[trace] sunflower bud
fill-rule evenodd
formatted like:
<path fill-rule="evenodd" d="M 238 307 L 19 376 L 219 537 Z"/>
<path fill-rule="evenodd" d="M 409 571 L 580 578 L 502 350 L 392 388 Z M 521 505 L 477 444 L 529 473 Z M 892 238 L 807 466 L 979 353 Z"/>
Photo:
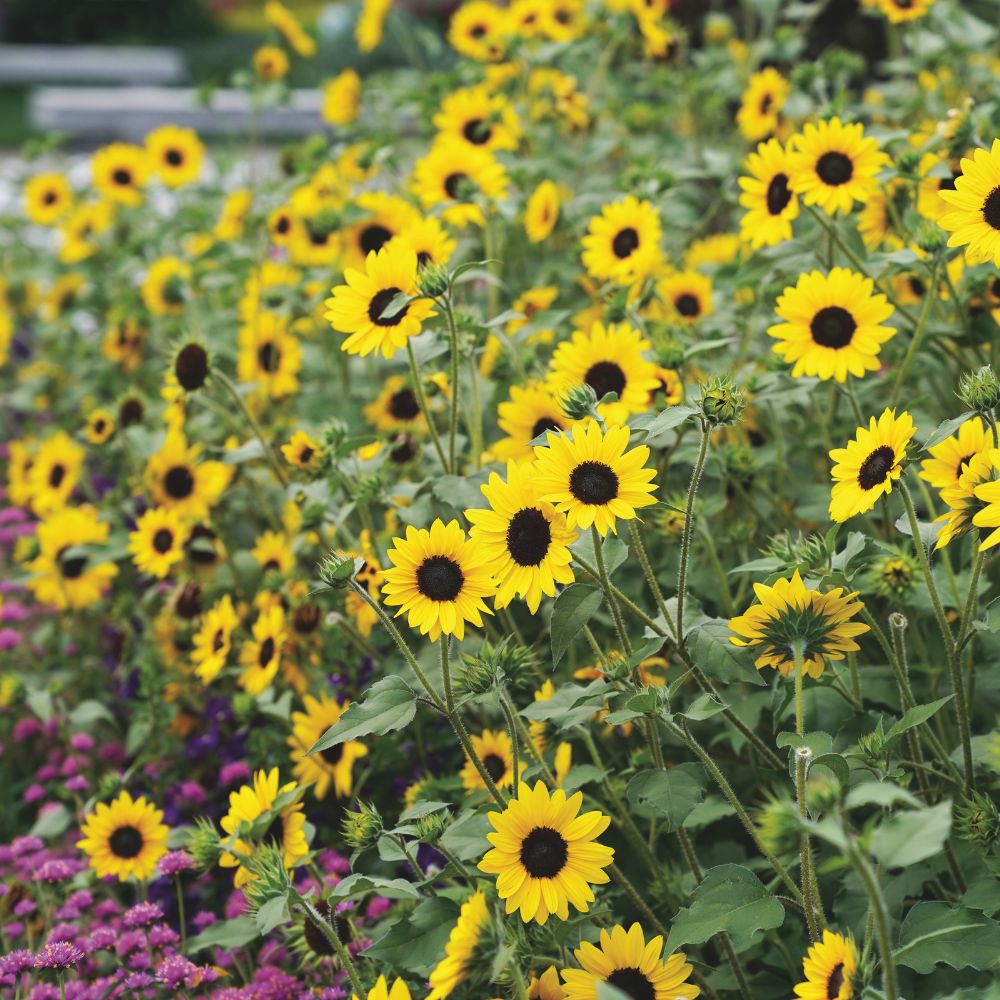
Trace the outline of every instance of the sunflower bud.
<path fill-rule="evenodd" d="M 583 419 L 589 416 L 599 420 L 597 412 L 598 399 L 593 388 L 585 383 L 567 390 L 560 400 L 560 404 L 566 416 L 573 420 Z"/>
<path fill-rule="evenodd" d="M 508 685 L 516 687 L 523 679 L 530 678 L 534 665 L 534 660 L 529 650 L 511 641 L 510 637 L 506 637 L 496 645 L 484 640 L 477 654 L 464 654 L 463 658 L 466 668 L 461 683 L 470 694 L 482 694 L 493 689 Z"/>
<path fill-rule="evenodd" d="M 939 226 L 929 223 L 923 223 L 916 234 L 916 242 L 922 251 L 930 255 L 937 255 L 947 247 L 947 235 Z"/>
<path fill-rule="evenodd" d="M 718 376 L 713 378 L 703 386 L 700 402 L 701 410 L 705 418 L 712 427 L 719 427 L 735 424 L 743 413 L 746 405 L 744 396 L 729 376 Z"/>
<path fill-rule="evenodd" d="M 682 366 L 686 357 L 686 347 L 678 338 L 671 335 L 664 328 L 653 332 L 653 347 L 657 363 L 665 368 L 676 369 Z"/>
<path fill-rule="evenodd" d="M 120 774 L 110 772 L 102 775 L 97 787 L 97 799 L 103 800 L 115 797 L 123 789 L 123 785 Z"/>
<path fill-rule="evenodd" d="M 200 816 L 195 822 L 195 826 L 186 845 L 186 850 L 192 857 L 200 870 L 206 871 L 214 867 L 222 853 L 222 849 L 218 833 L 214 825 Z"/>
<path fill-rule="evenodd" d="M 619 288 L 608 299 L 605 305 L 605 318 L 610 323 L 618 323 L 624 321 L 627 315 L 628 301 L 628 288 Z"/>
<path fill-rule="evenodd" d="M 449 811 L 440 811 L 421 817 L 417 822 L 417 838 L 424 843 L 432 845 L 439 840 L 448 827 L 451 817 Z"/>
<path fill-rule="evenodd" d="M 833 808 L 840 800 L 842 789 L 839 781 L 831 774 L 823 770 L 818 769 L 810 774 L 806 786 L 806 804 L 809 813 L 815 816 L 826 812 Z"/>
<path fill-rule="evenodd" d="M 418 272 L 417 287 L 422 294 L 432 298 L 437 298 L 445 294 L 450 286 L 450 276 L 448 270 L 441 265 L 430 263 L 420 268 Z"/>
<path fill-rule="evenodd" d="M 272 900 L 278 898 L 288 899 L 293 887 L 287 870 L 285 866 L 283 848 L 269 842 L 257 849 L 247 861 L 247 866 L 254 877 L 247 882 L 244 891 L 251 912 L 255 913 Z"/>
<path fill-rule="evenodd" d="M 379 813 L 373 805 L 358 801 L 358 811 L 346 813 L 342 823 L 342 835 L 349 846 L 358 849 L 369 847 L 374 845 L 383 831 L 383 824 Z"/>
<path fill-rule="evenodd" d="M 886 741 L 881 719 L 880 719 L 874 732 L 863 734 L 858 738 L 858 748 L 866 763 L 872 767 L 879 769 L 884 769 L 886 753 Z"/>
<path fill-rule="evenodd" d="M 906 150 L 899 154 L 896 163 L 897 173 L 905 177 L 915 178 L 918 166 L 923 154 L 916 151 Z"/>
<path fill-rule="evenodd" d="M 368 506 L 380 499 L 382 492 L 383 483 L 379 475 L 375 474 L 362 479 L 357 485 L 356 502 L 360 505 Z"/>
<path fill-rule="evenodd" d="M 756 812 L 755 821 L 756 830 L 761 842 L 771 853 L 778 854 L 794 849 L 798 846 L 800 833 L 799 816 L 796 806 L 790 799 L 770 796 Z"/>
<path fill-rule="evenodd" d="M 357 561 L 354 557 L 331 550 L 324 558 L 318 567 L 318 574 L 322 582 L 331 589 L 343 589 L 348 587 L 357 570 Z"/>
<path fill-rule="evenodd" d="M 964 374 L 960 381 L 958 396 L 968 408 L 982 414 L 992 410 L 1000 405 L 1000 381 L 990 365 L 985 365 L 977 371 Z"/>
<path fill-rule="evenodd" d="M 988 850 L 1000 835 L 1000 814 L 990 797 L 982 793 L 972 792 L 970 796 L 963 799 L 955 808 L 955 827 L 961 838 Z"/>

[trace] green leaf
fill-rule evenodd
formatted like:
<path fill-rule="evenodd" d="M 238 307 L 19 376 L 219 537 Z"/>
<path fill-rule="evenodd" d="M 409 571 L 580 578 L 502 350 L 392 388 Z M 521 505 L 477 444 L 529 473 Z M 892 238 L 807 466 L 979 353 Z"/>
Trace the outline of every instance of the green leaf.
<path fill-rule="evenodd" d="M 256 913 L 256 926 L 258 931 L 262 936 L 267 934 L 276 928 L 285 924 L 291 919 L 287 896 L 278 896 L 266 901 Z"/>
<path fill-rule="evenodd" d="M 884 807 L 888 807 L 901 803 L 914 808 L 919 808 L 921 804 L 920 800 L 910 792 L 890 782 L 871 781 L 862 783 L 851 789 L 845 800 L 845 808 L 850 809 L 865 805 L 876 805 Z"/>
<path fill-rule="evenodd" d="M 245 915 L 237 918 L 209 926 L 204 932 L 188 940 L 185 951 L 190 955 L 207 948 L 217 947 L 225 949 L 237 948 L 249 943 L 257 938 L 259 934 L 254 916 Z"/>
<path fill-rule="evenodd" d="M 730 641 L 731 633 L 726 619 L 713 619 L 701 623 L 691 628 L 687 635 L 687 644 L 693 660 L 709 675 L 727 682 L 740 681 L 760 686 L 766 686 L 754 664 L 751 655 L 743 648 L 733 645 Z"/>
<path fill-rule="evenodd" d="M 676 405 L 667 408 L 654 416 L 637 418 L 632 424 L 636 443 L 643 442 L 647 443 L 652 439 L 680 425 L 699 412 L 695 407 L 687 405 Z"/>
<path fill-rule="evenodd" d="M 601 605 L 603 596 L 600 590 L 587 584 L 573 583 L 560 593 L 555 602 L 550 625 L 550 635 L 553 666 L 557 665 L 571 644 Z"/>
<path fill-rule="evenodd" d="M 74 727 L 84 729 L 91 727 L 99 721 L 114 721 L 112 714 L 101 702 L 91 699 L 79 702 L 69 714 L 69 722 Z"/>
<path fill-rule="evenodd" d="M 457 904 L 441 895 L 423 901 L 408 914 L 396 921 L 385 934 L 366 949 L 363 955 L 388 965 L 397 966 L 425 978 L 444 952 L 445 945 L 459 915 L 459 908 Z"/>
<path fill-rule="evenodd" d="M 731 863 L 707 870 L 704 879 L 694 892 L 691 906 L 680 910 L 673 920 L 667 944 L 667 951 L 674 951 L 688 944 L 702 944 L 723 930 L 728 932 L 737 952 L 746 950 L 758 939 L 763 931 L 775 929 L 783 924 L 785 913 L 783 905 L 771 896 L 756 875 L 747 868 Z"/>
<path fill-rule="evenodd" d="M 905 712 L 901 719 L 892 725 L 885 736 L 887 742 L 901 735 L 928 720 L 947 703 L 953 699 L 954 695 L 948 695 L 938 700 L 924 705 L 917 705 Z"/>
<path fill-rule="evenodd" d="M 846 788 L 850 779 L 850 769 L 847 761 L 842 755 L 835 753 L 824 753 L 813 759 L 810 763 L 808 770 L 810 773 L 814 767 L 821 766 L 828 768 L 836 777 L 842 788 Z"/>
<path fill-rule="evenodd" d="M 624 992 L 605 980 L 596 980 L 596 996 L 597 1000 L 629 1000 L 630 995 Z"/>
<path fill-rule="evenodd" d="M 332 891 L 331 898 L 339 900 L 362 897 L 374 892 L 386 898 L 395 899 L 419 898 L 419 894 L 415 886 L 403 879 L 387 879 L 382 877 L 356 873 L 343 878 Z"/>
<path fill-rule="evenodd" d="M 609 683 L 599 677 L 585 686 L 571 683 L 562 684 L 552 697 L 543 701 L 536 701 L 521 710 L 520 715 L 533 720 L 550 722 L 558 728 L 565 729 L 585 723 L 597 712 L 603 709 L 605 700 L 613 689 Z"/>
<path fill-rule="evenodd" d="M 937 965 L 944 964 L 956 969 L 971 968 L 983 971 L 994 967 L 1000 954 L 1000 925 L 982 913 L 963 907 L 953 909 L 943 902 L 918 902 L 907 914 L 899 930 L 899 947 L 893 954 L 894 961 L 923 974 L 930 974 Z"/>
<path fill-rule="evenodd" d="M 630 803 L 637 809 L 650 812 L 666 820 L 665 832 L 672 832 L 683 826 L 684 821 L 703 799 L 705 790 L 705 773 L 699 764 L 685 763 L 667 770 L 659 769 L 640 772 L 628 783 L 627 794 Z"/>
<path fill-rule="evenodd" d="M 411 300 L 411 296 L 404 292 L 398 292 L 383 309 L 379 315 L 379 319 L 391 319 L 395 317 L 408 305 Z"/>
<path fill-rule="evenodd" d="M 441 839 L 443 846 L 460 860 L 479 859 L 490 849 L 490 844 L 485 835 L 493 829 L 486 815 L 482 813 L 468 812 L 458 818 L 447 829 Z"/>
<path fill-rule="evenodd" d="M 934 429 L 921 446 L 921 450 L 926 450 L 938 444 L 954 434 L 965 422 L 975 415 L 975 411 L 969 410 L 956 417 L 943 421 Z"/>
<path fill-rule="evenodd" d="M 404 728 L 415 717 L 416 707 L 414 691 L 398 676 L 389 676 L 374 683 L 368 690 L 362 702 L 353 703 L 335 724 L 309 749 L 307 756 L 354 739 L 373 734 L 381 735 Z"/>
<path fill-rule="evenodd" d="M 34 824 L 29 831 L 31 835 L 45 839 L 57 838 L 66 832 L 73 820 L 73 816 L 63 804 L 57 804 L 50 808 L 46 809 L 39 814 Z"/>
<path fill-rule="evenodd" d="M 874 856 L 888 867 L 906 867 L 934 856 L 941 851 L 951 829 L 951 800 L 945 800 L 935 806 L 898 812 L 879 825 L 872 836 L 871 849 Z"/>

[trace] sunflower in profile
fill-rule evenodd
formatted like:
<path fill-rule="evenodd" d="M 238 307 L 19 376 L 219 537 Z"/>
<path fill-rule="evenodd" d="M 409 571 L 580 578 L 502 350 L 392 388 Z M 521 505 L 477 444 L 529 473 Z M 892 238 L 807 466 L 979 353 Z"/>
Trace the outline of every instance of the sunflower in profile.
<path fill-rule="evenodd" d="M 469 0 L 456 9 L 451 18 L 447 37 L 450 44 L 461 54 L 479 62 L 496 62 L 505 56 L 507 44 L 505 37 L 508 31 L 508 11 L 489 0 Z"/>
<path fill-rule="evenodd" d="M 507 915 L 519 910 L 523 922 L 546 923 L 551 914 L 568 920 L 570 902 L 579 912 L 587 912 L 595 897 L 591 885 L 608 883 L 609 877 L 603 870 L 613 862 L 614 850 L 595 841 L 610 825 L 610 818 L 598 811 L 579 814 L 583 796 L 580 791 L 569 797 L 560 788 L 551 793 L 539 780 L 532 789 L 525 783 L 519 784 L 516 798 L 512 799 L 503 812 L 491 812 L 488 817 L 495 830 L 486 835 L 492 846 L 477 866 L 481 871 L 497 876 L 497 892 L 506 905 Z"/>
<path fill-rule="evenodd" d="M 860 650 L 854 638 L 869 631 L 868 625 L 850 620 L 864 607 L 855 593 L 844 594 L 842 587 L 823 593 L 805 587 L 797 569 L 790 579 L 780 578 L 773 585 L 753 584 L 759 603 L 752 605 L 745 613 L 730 620 L 729 627 L 736 635 L 730 637 L 731 644 L 752 649 L 758 671 L 770 665 L 787 678 L 795 669 L 795 646 L 801 644 L 804 674 L 818 679 L 824 671 L 827 660 L 843 660 L 846 654 Z"/>
<path fill-rule="evenodd" d="M 464 142 L 493 152 L 516 149 L 520 133 L 520 127 L 517 116 L 509 102 L 502 95 L 491 93 L 486 87 L 460 87 L 445 98 L 438 113 L 433 117 L 433 123 L 442 137 L 459 142 Z"/>
<path fill-rule="evenodd" d="M 772 67 L 767 67 L 751 76 L 744 91 L 736 117 L 737 125 L 742 135 L 749 141 L 758 141 L 766 138 L 776 132 L 779 124 L 779 115 L 790 89 L 789 81 Z"/>
<path fill-rule="evenodd" d="M 851 939 L 824 929 L 822 941 L 811 945 L 803 962 L 803 973 L 806 979 L 794 987 L 795 996 L 801 1000 L 848 1000 L 855 996 L 853 981 L 857 968 L 858 958 L 857 951 Z"/>
<path fill-rule="evenodd" d="M 942 196 L 942 191 L 956 191 L 956 181 L 962 172 L 959 160 L 951 161 L 933 152 L 923 154 L 917 168 L 918 183 L 916 204 L 919 214 L 930 221 L 937 221 L 951 209 Z"/>
<path fill-rule="evenodd" d="M 409 250 L 416 254 L 419 269 L 431 265 L 444 266 L 450 261 L 455 249 L 455 240 L 435 216 L 421 216 L 407 223 L 401 232 L 386 245 L 398 250 Z"/>
<path fill-rule="evenodd" d="M 365 272 L 347 269 L 344 276 L 346 284 L 335 287 L 327 300 L 325 317 L 336 331 L 349 335 L 340 347 L 347 353 L 365 356 L 377 350 L 387 360 L 413 336 L 420 332 L 423 321 L 435 315 L 432 302 L 422 298 L 413 298 L 401 305 L 394 304 L 399 295 L 417 296 L 417 257 L 412 250 L 386 246 L 381 251 L 368 253 Z"/>
<path fill-rule="evenodd" d="M 72 207 L 73 193 L 67 179 L 63 173 L 49 172 L 36 175 L 26 182 L 24 189 L 24 205 L 26 214 L 31 221 L 39 225 L 48 226 L 54 225 L 64 218 Z"/>
<path fill-rule="evenodd" d="M 431 991 L 425 1000 L 446 1000 L 462 982 L 466 980 L 476 966 L 476 952 L 490 919 L 485 896 L 481 890 L 477 890 L 461 907 L 459 917 L 448 938 L 445 948 L 445 956 L 430 973 L 429 980 Z"/>
<path fill-rule="evenodd" d="M 700 988 L 687 982 L 693 970 L 683 953 L 673 953 L 665 961 L 662 956 L 664 944 L 662 936 L 656 936 L 647 943 L 640 925 L 634 922 L 628 930 L 620 925 L 600 930 L 599 947 L 585 941 L 574 953 L 581 968 L 562 970 L 565 1000 L 597 1000 L 599 983 L 607 983 L 635 1000 L 695 1000 L 700 994 Z"/>
<path fill-rule="evenodd" d="M 150 132 L 145 139 L 145 148 L 151 168 L 168 188 L 178 188 L 197 180 L 201 172 L 204 150 L 201 140 L 193 129 L 174 125 L 164 125 Z"/>
<path fill-rule="evenodd" d="M 981 540 L 980 551 L 984 551 L 1000 543 L 1000 481 L 996 478 L 1000 470 L 1000 450 L 994 450 L 989 453 L 993 468 L 991 479 L 975 487 L 975 496 L 980 508 L 973 517 L 973 524 L 983 530 L 982 534 L 990 533 Z"/>
<path fill-rule="evenodd" d="M 990 447 L 972 456 L 962 466 L 961 472 L 955 481 L 943 487 L 939 495 L 949 509 L 935 520 L 944 524 L 937 537 L 936 548 L 943 548 L 956 538 L 960 537 L 975 527 L 998 527 L 1000 523 L 990 524 L 990 520 L 996 520 L 995 515 L 980 516 L 988 508 L 994 485 L 1000 477 L 1000 450 Z M 994 532 L 991 538 L 983 541 L 981 548 L 985 550 L 1000 541 L 1000 533 Z M 998 494 L 993 500 L 1000 499 Z"/>
<path fill-rule="evenodd" d="M 528 985 L 528 994 L 529 1000 L 564 1000 L 565 996 L 557 968 L 551 965 L 539 975 L 532 975 Z"/>
<path fill-rule="evenodd" d="M 100 445 L 105 443 L 114 435 L 115 429 L 114 417 L 109 411 L 103 408 L 98 408 L 91 411 L 87 416 L 84 432 L 87 439 L 91 444 Z"/>
<path fill-rule="evenodd" d="M 107 523 L 100 520 L 96 510 L 89 505 L 76 508 L 63 508 L 50 514 L 39 523 L 36 532 L 39 555 L 25 565 L 32 575 L 27 581 L 27 585 L 39 603 L 53 606 L 61 610 L 87 608 L 98 601 L 119 570 L 113 562 L 95 560 L 90 546 L 104 544 L 108 539 L 110 529 Z"/>
<path fill-rule="evenodd" d="M 309 851 L 304 829 L 306 820 L 295 780 L 280 786 L 279 768 L 275 767 L 267 772 L 263 770 L 255 772 L 252 785 L 245 785 L 230 794 L 228 812 L 220 821 L 221 828 L 231 840 L 232 851 L 224 851 L 219 858 L 220 867 L 237 869 L 234 878 L 234 888 L 241 888 L 255 877 L 241 862 L 238 855 L 253 857 L 255 846 L 270 842 L 282 850 L 285 868 L 290 869 L 303 862 Z M 258 829 L 267 819 L 271 818 L 265 829 Z M 285 801 L 285 805 L 276 805 L 279 798 Z"/>
<path fill-rule="evenodd" d="M 258 390 L 273 399 L 280 399 L 296 393 L 299 387 L 298 374 L 301 368 L 302 354 L 299 340 L 289 329 L 289 317 L 263 309 L 249 322 L 240 327 L 238 336 L 239 354 L 237 364 L 237 376 L 241 382 L 254 384 Z"/>
<path fill-rule="evenodd" d="M 897 417 L 894 410 L 887 408 L 879 418 L 871 417 L 869 428 L 858 428 L 856 436 L 846 447 L 830 451 L 830 457 L 835 464 L 831 472 L 833 484 L 830 506 L 830 517 L 840 524 L 853 516 L 870 510 L 882 495 L 891 493 L 894 481 L 900 477 L 907 447 L 915 432 L 912 417 L 905 411 Z"/>
<path fill-rule="evenodd" d="M 669 272 L 657 281 L 656 290 L 661 302 L 666 305 L 668 313 L 674 320 L 686 325 L 692 325 L 712 312 L 712 284 L 710 278 L 696 271 L 686 270 Z"/>
<path fill-rule="evenodd" d="M 925 16 L 935 0 L 876 0 L 877 9 L 884 14 L 890 23 L 895 24 L 903 23 L 921 18 Z M 852 994 L 844 994 L 849 997 Z"/>
<path fill-rule="evenodd" d="M 850 212 L 855 201 L 866 202 L 876 185 L 876 176 L 889 160 L 880 150 L 876 139 L 864 136 L 864 127 L 859 123 L 843 124 L 838 117 L 817 124 L 809 122 L 790 141 L 790 170 L 789 187 L 809 205 L 816 205 L 829 214 Z"/>
<path fill-rule="evenodd" d="M 75 442 L 63 431 L 59 431 L 43 443 L 35 455 L 28 474 L 27 483 L 32 511 L 40 517 L 65 507 L 80 478 L 86 453 L 84 448 Z"/>
<path fill-rule="evenodd" d="M 405 539 L 396 537 L 387 555 L 393 567 L 384 572 L 382 589 L 386 604 L 399 607 L 396 617 L 406 614 L 409 625 L 436 641 L 442 633 L 463 639 L 466 621 L 482 628 L 482 613 L 491 613 L 482 598 L 494 596 L 496 589 L 491 567 L 479 547 L 468 540 L 456 520 L 445 524 L 437 518 L 429 530 L 407 526 Z"/>
<path fill-rule="evenodd" d="M 598 280 L 610 280 L 620 284 L 628 284 L 652 274 L 660 260 L 661 221 L 656 208 L 649 202 L 627 195 L 623 200 L 605 205 L 599 214 L 590 219 L 587 233 L 583 238 L 582 262 L 589 275 Z"/>
<path fill-rule="evenodd" d="M 534 483 L 534 471 L 530 461 L 519 464 L 512 461 L 507 464 L 506 482 L 495 471 L 481 488 L 490 508 L 468 510 L 464 513 L 471 524 L 470 540 L 482 549 L 493 567 L 498 586 L 494 605 L 504 608 L 516 597 L 524 599 L 533 615 L 537 611 L 543 595 L 555 597 L 555 584 L 568 584 L 574 581 L 569 548 L 578 535 L 567 526 L 565 517 L 549 503 L 540 499 Z"/>
<path fill-rule="evenodd" d="M 201 445 L 189 445 L 182 430 L 172 428 L 167 434 L 161 449 L 149 459 L 145 471 L 146 484 L 156 503 L 173 510 L 185 520 L 207 519 L 209 511 L 219 500 L 229 484 L 233 469 L 219 461 L 199 461 Z"/>
<path fill-rule="evenodd" d="M 575 331 L 570 340 L 559 344 L 552 357 L 547 387 L 554 398 L 560 398 L 572 387 L 582 384 L 590 385 L 599 401 L 606 393 L 614 392 L 618 398 L 599 407 L 600 414 L 610 424 L 623 423 L 630 414 L 642 412 L 647 408 L 649 396 L 656 384 L 655 365 L 643 355 L 650 350 L 650 342 L 628 323 L 604 325 L 596 321 L 588 331 Z"/>
<path fill-rule="evenodd" d="M 86 853 L 98 878 L 117 877 L 122 883 L 132 876 L 142 882 L 153 876 L 160 858 L 166 853 L 169 828 L 162 822 L 164 813 L 143 797 L 133 800 L 128 791 L 123 791 L 109 804 L 97 803 L 93 812 L 87 814 L 81 826 L 82 838 L 75 845 Z"/>
<path fill-rule="evenodd" d="M 143 202 L 143 189 L 149 177 L 150 165 L 145 150 L 137 146 L 120 142 L 115 142 L 96 151 L 91 159 L 91 171 L 94 185 L 103 197 L 115 203 L 133 207 Z"/>
<path fill-rule="evenodd" d="M 212 231 L 214 238 L 220 241 L 230 241 L 238 239 L 243 233 L 247 217 L 253 204 L 253 193 L 249 188 L 241 187 L 229 192 L 224 198 L 218 219 Z"/>
<path fill-rule="evenodd" d="M 921 462 L 920 477 L 938 490 L 956 485 L 972 460 L 977 455 L 993 447 L 992 433 L 979 416 L 974 416 L 962 424 L 956 433 L 927 450 L 930 456 Z"/>
<path fill-rule="evenodd" d="M 141 290 L 142 299 L 149 311 L 155 315 L 162 316 L 182 314 L 192 295 L 191 283 L 192 271 L 190 264 L 175 257 L 168 256 L 159 259 L 151 264 L 142 283 Z"/>
<path fill-rule="evenodd" d="M 231 597 L 226 593 L 204 614 L 194 635 L 191 662 L 198 677 L 205 684 L 211 683 L 224 667 L 231 651 L 233 633 L 239 625 L 239 618 L 234 608 Z"/>
<path fill-rule="evenodd" d="M 558 221 L 561 207 L 561 196 L 558 186 L 552 181 L 547 179 L 540 182 L 528 198 L 525 206 L 524 221 L 525 234 L 531 243 L 541 243 L 550 236 Z"/>
<path fill-rule="evenodd" d="M 426 211 L 444 205 L 441 216 L 448 224 L 459 228 L 472 224 L 482 227 L 485 223 L 483 201 L 501 200 L 508 195 L 509 180 L 506 170 L 487 148 L 445 137 L 436 142 L 429 153 L 415 163 L 412 178 L 412 188 Z"/>
<path fill-rule="evenodd" d="M 940 196 L 950 208 L 938 220 L 940 225 L 951 234 L 948 241 L 948 246 L 964 246 L 966 260 L 971 264 L 989 261 L 1000 266 L 1000 139 L 995 139 L 990 150 L 976 149 L 971 158 L 961 159 L 961 172 L 954 182 L 955 190 L 940 190 Z"/>
<path fill-rule="evenodd" d="M 366 419 L 377 431 L 386 432 L 424 430 L 426 426 L 417 396 L 408 379 L 401 376 L 390 376 L 384 381 L 382 390 L 377 398 L 365 406 L 363 412 Z"/>
<path fill-rule="evenodd" d="M 280 604 L 262 608 L 252 628 L 252 639 L 244 644 L 240 651 L 240 662 L 243 668 L 239 678 L 239 685 L 250 694 L 257 696 L 263 693 L 272 683 L 281 665 L 283 649 L 288 636 L 286 628 L 285 613 Z"/>
<path fill-rule="evenodd" d="M 176 564 L 184 558 L 184 543 L 187 537 L 187 529 L 177 512 L 168 508 L 156 507 L 148 510 L 137 521 L 136 530 L 130 533 L 128 549 L 138 570 L 161 579 L 165 578 Z"/>
<path fill-rule="evenodd" d="M 361 78 L 354 69 L 349 68 L 344 70 L 325 84 L 323 88 L 323 101 L 321 113 L 324 121 L 329 125 L 337 127 L 349 124 L 357 118 L 362 86 Z"/>
<path fill-rule="evenodd" d="M 749 176 L 742 176 L 737 180 L 742 191 L 738 201 L 746 210 L 741 220 L 740 236 L 755 249 L 765 246 L 773 246 L 792 238 L 792 221 L 799 215 L 799 205 L 797 197 L 790 187 L 790 155 L 778 140 L 772 138 L 758 146 L 755 152 L 749 154 L 746 161 L 746 170 Z"/>
<path fill-rule="evenodd" d="M 772 350 L 793 365 L 792 377 L 816 376 L 823 380 L 845 381 L 848 373 L 858 378 L 880 367 L 879 355 L 882 345 L 896 334 L 896 329 L 881 324 L 892 314 L 893 308 L 882 294 L 875 294 L 872 279 L 838 266 L 825 275 L 818 271 L 800 275 L 795 287 L 787 287 L 777 301 L 776 312 L 784 322 L 768 327 L 768 335 L 778 341 Z"/>
<path fill-rule="evenodd" d="M 514 771 L 512 747 L 510 737 L 504 729 L 495 731 L 487 729 L 480 735 L 471 734 L 471 739 L 473 747 L 494 783 L 499 789 L 512 787 L 514 780 Z M 469 793 L 486 790 L 486 785 L 472 761 L 467 758 L 460 774 L 464 789 Z M 523 773 L 526 762 L 520 761 L 520 769 Z"/>
<path fill-rule="evenodd" d="M 319 698 L 308 695 L 303 698 L 304 711 L 291 713 L 292 730 L 287 740 L 293 762 L 293 772 L 302 784 L 312 783 L 316 798 L 322 800 L 332 786 L 338 798 L 350 797 L 352 789 L 352 770 L 355 762 L 369 753 L 367 747 L 359 741 L 350 740 L 325 749 L 311 756 L 307 755 L 312 746 L 331 728 L 336 724 L 349 705 L 347 701 L 341 703 L 323 693 Z"/>
<path fill-rule="evenodd" d="M 395 195 L 377 191 L 361 193 L 353 202 L 357 209 L 367 213 L 363 218 L 347 227 L 344 232 L 344 253 L 343 266 L 357 269 L 363 267 L 369 253 L 378 251 L 420 218 L 420 214 L 410 203 Z"/>
<path fill-rule="evenodd" d="M 307 471 L 311 471 L 318 467 L 322 452 L 321 446 L 306 432 L 302 430 L 297 430 L 286 444 L 281 446 L 281 452 L 286 461 L 297 468 Z"/>

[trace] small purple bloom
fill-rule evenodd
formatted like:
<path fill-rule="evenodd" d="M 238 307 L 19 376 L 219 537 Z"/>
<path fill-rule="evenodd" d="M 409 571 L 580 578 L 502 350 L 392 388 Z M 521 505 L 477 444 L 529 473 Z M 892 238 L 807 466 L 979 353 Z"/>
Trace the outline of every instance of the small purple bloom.
<path fill-rule="evenodd" d="M 84 951 L 78 946 L 66 941 L 46 944 L 36 956 L 34 964 L 36 969 L 67 969 L 73 967 L 85 957 Z"/>
<path fill-rule="evenodd" d="M 141 902 L 128 909 L 123 916 L 123 921 L 126 927 L 132 928 L 143 927 L 163 919 L 163 913 L 160 907 L 153 903 Z"/>

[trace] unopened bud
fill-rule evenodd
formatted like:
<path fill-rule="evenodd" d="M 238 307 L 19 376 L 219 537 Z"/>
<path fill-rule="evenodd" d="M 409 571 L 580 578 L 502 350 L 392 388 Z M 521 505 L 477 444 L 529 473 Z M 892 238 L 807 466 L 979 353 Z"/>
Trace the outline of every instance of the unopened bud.
<path fill-rule="evenodd" d="M 746 405 L 744 396 L 729 376 L 717 376 L 704 385 L 700 402 L 701 410 L 705 418 L 712 427 L 721 427 L 736 423 L 742 415 Z"/>
<path fill-rule="evenodd" d="M 977 371 L 968 373 L 962 376 L 959 387 L 958 396 L 968 408 L 982 414 L 992 410 L 1000 405 L 1000 381 L 990 365 L 985 365 Z"/>

